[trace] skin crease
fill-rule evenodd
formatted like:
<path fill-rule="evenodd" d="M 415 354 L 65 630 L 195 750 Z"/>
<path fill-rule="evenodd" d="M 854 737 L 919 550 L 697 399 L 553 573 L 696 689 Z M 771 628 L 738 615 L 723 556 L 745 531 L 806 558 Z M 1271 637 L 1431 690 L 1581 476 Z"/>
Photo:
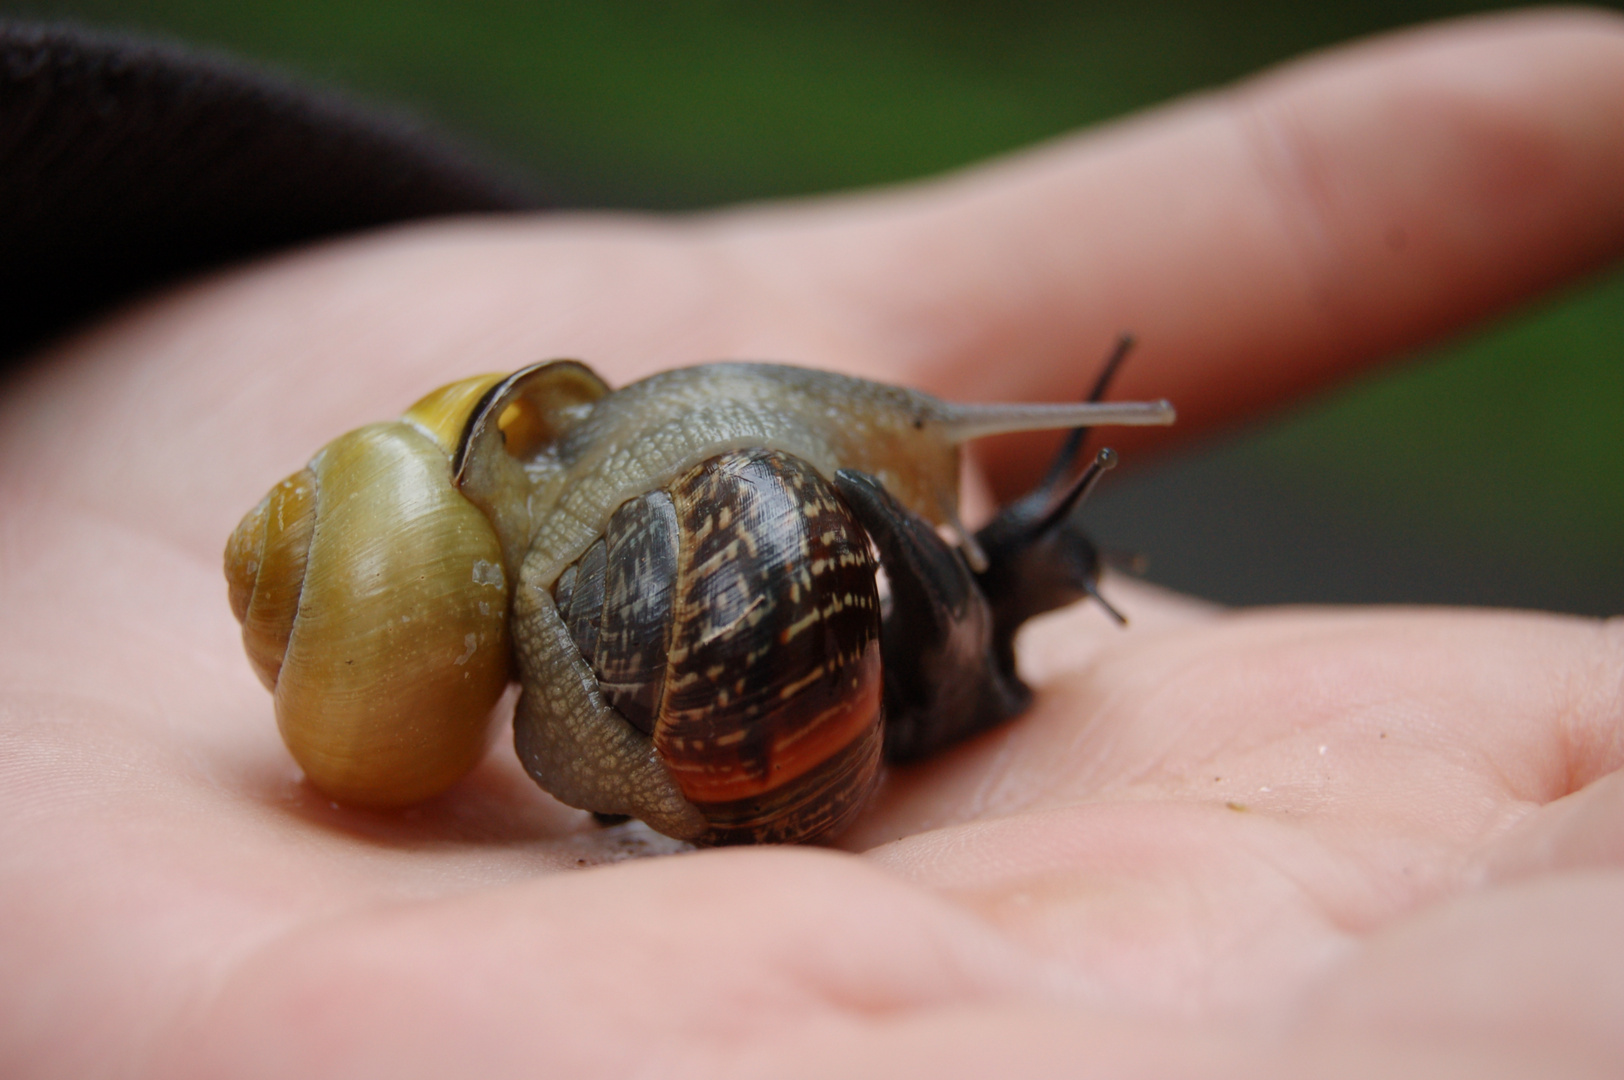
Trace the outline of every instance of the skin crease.
<path fill-rule="evenodd" d="M 392 415 L 442 381 L 557 355 L 585 356 L 614 384 L 666 365 L 737 356 L 816 363 L 966 399 L 1070 399 L 1122 328 L 1144 342 L 1112 396 L 1174 399 L 1179 429 L 1111 437 L 1127 457 L 1253 415 L 1606 264 L 1624 252 L 1624 20 L 1574 11 L 1460 22 L 1325 53 L 1251 82 L 941 180 L 894 191 L 678 219 L 587 216 L 441 222 L 350 238 L 223 273 L 132 305 L 7 379 L 0 411 L 0 988 L 0 1074 L 8 1076 L 686 1076 L 1455 1077 L 1616 1075 L 1624 1050 L 1624 634 L 1619 624 L 1527 613 L 1389 608 L 1224 611 L 1123 580 L 1106 586 L 1135 622 L 1123 633 L 1088 606 L 1045 617 L 1022 636 L 1022 663 L 1040 693 L 1030 715 L 888 781 L 880 802 L 836 849 L 733 850 L 637 860 L 676 848 L 635 825 L 601 831 L 528 783 L 503 736 L 477 772 L 444 796 L 394 816 L 337 809 L 305 786 L 276 738 L 269 700 L 242 658 L 219 570 L 222 541 L 252 501 L 338 431 Z M 1030 440 L 1002 444 L 984 459 L 993 488 L 1018 487 L 1044 451 Z"/>

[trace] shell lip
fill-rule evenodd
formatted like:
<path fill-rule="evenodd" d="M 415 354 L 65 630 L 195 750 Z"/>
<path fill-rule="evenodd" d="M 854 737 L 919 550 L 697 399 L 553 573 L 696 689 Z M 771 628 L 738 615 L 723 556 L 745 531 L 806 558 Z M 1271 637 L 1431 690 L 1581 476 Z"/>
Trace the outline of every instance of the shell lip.
<path fill-rule="evenodd" d="M 490 424 L 499 420 L 500 416 L 493 416 L 499 403 L 506 405 L 511 389 L 544 368 L 571 368 L 592 381 L 602 385 L 606 393 L 609 389 L 600 376 L 582 361 L 571 359 L 551 359 L 525 366 L 490 387 L 478 400 L 461 432 L 451 463 L 451 471 L 455 483 L 460 487 L 472 445 L 478 435 Z"/>

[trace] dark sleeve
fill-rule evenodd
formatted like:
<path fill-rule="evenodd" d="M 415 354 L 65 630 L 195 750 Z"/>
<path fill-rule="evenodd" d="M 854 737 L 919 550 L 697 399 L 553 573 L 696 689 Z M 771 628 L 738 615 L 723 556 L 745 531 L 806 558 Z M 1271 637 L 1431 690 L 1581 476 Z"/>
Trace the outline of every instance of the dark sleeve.
<path fill-rule="evenodd" d="M 297 86 L 242 63 L 165 44 L 99 34 L 76 27 L 0 21 L 0 363 L 133 294 L 205 268 L 325 235 L 432 215 L 534 208 L 539 201 L 513 178 L 477 164 L 448 143 L 399 118 L 369 112 L 323 92 Z"/>

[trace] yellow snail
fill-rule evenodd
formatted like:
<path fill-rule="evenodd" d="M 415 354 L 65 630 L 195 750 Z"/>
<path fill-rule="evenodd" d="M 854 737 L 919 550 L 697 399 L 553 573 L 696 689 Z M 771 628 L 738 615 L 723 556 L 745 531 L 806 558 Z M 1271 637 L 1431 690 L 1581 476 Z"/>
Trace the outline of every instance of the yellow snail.
<path fill-rule="evenodd" d="M 462 424 L 494 377 L 457 383 L 425 398 L 399 421 L 366 426 L 330 442 L 306 468 L 282 481 L 242 521 L 227 544 L 226 569 L 233 611 L 243 626 L 244 645 L 254 670 L 273 693 L 280 734 L 313 785 L 336 800 L 363 806 L 401 806 L 435 795 L 465 774 L 488 748 L 493 708 L 509 679 L 508 590 L 499 543 L 487 519 L 452 487 L 449 460 Z"/>
<path fill-rule="evenodd" d="M 251 663 L 274 695 L 279 729 L 311 784 L 338 801 L 367 806 L 401 806 L 447 789 L 482 756 L 510 672 L 521 682 L 514 741 L 528 773 L 560 801 L 606 816 L 636 816 L 660 832 L 699 843 L 796 842 L 830 836 L 852 820 L 876 785 L 882 759 L 911 760 L 1018 714 L 1030 698 L 1014 669 L 1012 637 L 1024 619 L 1094 592 L 1099 560 L 1071 512 L 1112 458 L 1108 450 L 1067 487 L 1075 437 L 1046 482 L 973 536 L 958 523 L 959 443 L 985 434 L 1106 423 L 1171 423 L 1168 403 L 1098 403 L 1119 351 L 1088 403 L 1069 405 L 957 405 L 899 387 L 775 364 L 722 363 L 672 370 L 613 391 L 585 365 L 563 360 L 453 384 L 421 400 L 399 422 L 369 426 L 333 441 L 247 515 L 226 547 L 227 578 Z M 880 565 L 890 587 L 884 606 L 875 579 Z"/>

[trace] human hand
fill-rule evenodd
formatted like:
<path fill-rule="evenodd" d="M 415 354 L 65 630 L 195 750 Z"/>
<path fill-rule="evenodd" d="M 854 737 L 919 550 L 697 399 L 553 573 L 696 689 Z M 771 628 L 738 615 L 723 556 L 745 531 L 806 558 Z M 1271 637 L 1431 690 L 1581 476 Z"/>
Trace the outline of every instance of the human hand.
<path fill-rule="evenodd" d="M 1135 624 L 1122 633 L 1087 606 L 1048 617 L 1023 635 L 1022 664 L 1040 693 L 1031 713 L 930 763 L 898 772 L 840 850 L 731 850 L 632 860 L 676 848 L 634 825 L 603 831 L 530 785 L 505 743 L 450 793 L 398 815 L 335 808 L 304 785 L 280 744 L 225 604 L 219 550 L 239 514 L 332 434 L 397 412 L 441 381 L 556 355 L 585 356 L 615 384 L 670 364 L 743 356 L 831 366 L 971 400 L 1075 397 L 1117 330 L 1142 336 L 1114 396 L 1173 398 L 1185 432 L 1247 416 L 1610 260 L 1624 250 L 1624 22 L 1570 13 L 1466 23 L 1330 54 L 1239 88 L 914 189 L 670 221 L 592 216 L 436 223 L 341 240 L 160 295 L 59 346 L 8 385 L 0 407 L 1 607 L 0 1072 L 8 1076 L 703 1075 L 1603 1075 L 1624 1059 L 1624 636 L 1615 624 L 1514 613 L 1385 610 L 1225 612 L 1122 580 L 1108 586 Z M 1032 469 L 1032 443 L 987 457 L 995 487 Z"/>

